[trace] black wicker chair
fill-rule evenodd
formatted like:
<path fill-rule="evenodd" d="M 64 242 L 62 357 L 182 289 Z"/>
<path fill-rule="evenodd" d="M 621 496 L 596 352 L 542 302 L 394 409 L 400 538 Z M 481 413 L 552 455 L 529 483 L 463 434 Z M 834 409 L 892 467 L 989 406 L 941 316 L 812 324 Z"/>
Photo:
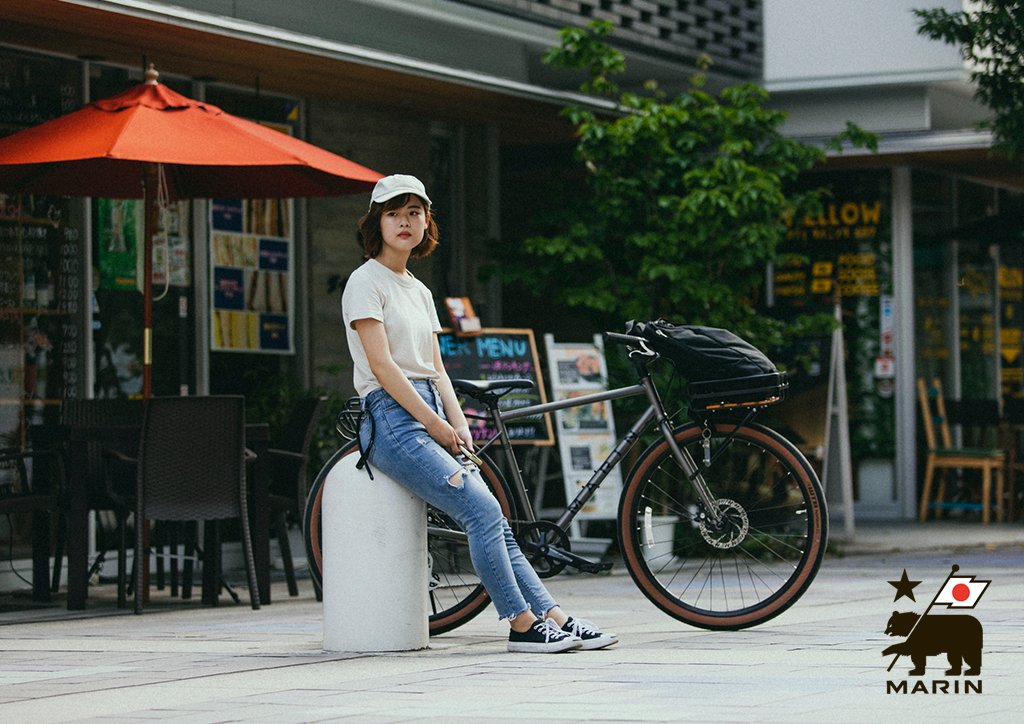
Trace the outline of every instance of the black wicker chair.
<path fill-rule="evenodd" d="M 218 520 L 239 518 L 251 605 L 254 610 L 259 607 L 246 495 L 245 406 L 242 396 L 207 396 L 202 397 L 155 397 L 147 400 L 139 450 L 136 509 L 135 613 L 141 613 L 144 599 L 143 579 L 145 555 L 142 520 L 150 519 L 164 521 L 206 521 L 205 551 L 203 557 L 203 602 L 215 606 L 221 588 Z"/>
<path fill-rule="evenodd" d="M 87 496 L 89 510 L 111 511 L 115 517 L 118 555 L 118 607 L 126 608 L 127 573 L 126 564 L 127 542 L 127 517 L 134 507 L 134 471 L 111 459 L 110 454 L 132 458 L 137 457 L 139 440 L 137 435 L 127 435 L 122 439 L 88 443 L 85 478 L 88 487 Z M 105 427 L 122 426 L 138 428 L 142 424 L 143 402 L 137 399 L 83 399 L 73 398 L 62 401 L 61 423 L 68 427 Z M 53 591 L 58 588 L 65 545 L 65 524 L 59 527 L 53 575 Z M 98 571 L 110 549 L 103 524 L 102 547 L 88 572 L 87 577 Z"/>
<path fill-rule="evenodd" d="M 270 502 L 290 596 L 298 596 L 298 590 L 288 535 L 288 513 L 301 525 L 306 500 L 308 452 L 320 413 L 327 397 L 314 397 L 299 400 L 288 419 L 283 433 L 276 442 L 277 446 L 269 450 L 270 455 L 271 489 Z"/>

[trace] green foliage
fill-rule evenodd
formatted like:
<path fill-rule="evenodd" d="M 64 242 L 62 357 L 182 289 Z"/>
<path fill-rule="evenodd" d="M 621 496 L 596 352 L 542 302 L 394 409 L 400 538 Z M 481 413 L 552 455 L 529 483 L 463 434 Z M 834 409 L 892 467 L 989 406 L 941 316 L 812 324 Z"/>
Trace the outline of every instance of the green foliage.
<path fill-rule="evenodd" d="M 503 277 L 558 303 L 590 311 L 598 325 L 663 316 L 679 321 L 727 328 L 765 348 L 780 344 L 791 327 L 754 311 L 765 273 L 786 233 L 785 218 L 819 213 L 822 190 L 795 193 L 786 188 L 799 174 L 825 159 L 825 151 L 788 138 L 778 131 L 787 114 L 764 108 L 768 93 L 752 83 L 731 87 L 716 95 L 704 91 L 705 76 L 692 77 L 689 90 L 670 100 L 650 82 L 644 95 L 621 93 L 609 77 L 624 70 L 623 56 L 600 40 L 611 32 L 610 23 L 596 22 L 587 27 L 561 30 L 561 46 L 550 50 L 544 60 L 555 67 L 588 71 L 590 79 L 580 88 L 587 93 L 614 97 L 615 111 L 604 115 L 578 106 L 562 113 L 578 130 L 577 154 L 586 170 L 587 197 L 560 209 L 552 233 L 527 239 L 515 264 L 504 264 Z M 836 147 L 846 140 L 863 145 L 874 139 L 852 125 L 832 143 Z M 552 273 L 551 269 L 570 269 L 572 274 Z"/>
<path fill-rule="evenodd" d="M 918 33 L 960 47 L 963 57 L 973 69 L 971 77 L 977 83 L 976 98 L 988 106 L 994 113 L 994 118 L 980 125 L 992 129 L 997 142 L 997 147 L 1012 158 L 1019 158 L 1024 150 L 1024 48 L 1024 12 L 1018 0 L 984 0 L 967 12 L 949 12 L 943 9 L 914 10 L 915 15 L 922 20 Z"/>

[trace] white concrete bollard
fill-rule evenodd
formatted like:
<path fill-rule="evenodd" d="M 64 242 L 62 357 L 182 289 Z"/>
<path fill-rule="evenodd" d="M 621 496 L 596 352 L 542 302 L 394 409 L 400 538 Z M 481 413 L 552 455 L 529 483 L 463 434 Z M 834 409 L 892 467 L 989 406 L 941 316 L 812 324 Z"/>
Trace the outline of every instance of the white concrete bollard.
<path fill-rule="evenodd" d="M 406 651 L 427 648 L 429 639 L 428 562 L 426 526 L 426 505 L 419 497 L 380 471 L 373 469 L 374 480 L 370 479 L 365 469 L 356 470 L 357 454 L 349 454 L 336 463 L 325 480 L 321 515 L 323 570 L 323 646 L 325 651 L 348 652 Z"/>

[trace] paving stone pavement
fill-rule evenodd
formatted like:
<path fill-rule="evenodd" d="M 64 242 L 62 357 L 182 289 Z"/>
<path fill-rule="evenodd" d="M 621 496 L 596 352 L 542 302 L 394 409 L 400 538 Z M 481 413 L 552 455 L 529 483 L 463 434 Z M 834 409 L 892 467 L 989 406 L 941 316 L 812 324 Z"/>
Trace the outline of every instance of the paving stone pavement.
<path fill-rule="evenodd" d="M 432 639 L 427 651 L 370 655 L 322 652 L 322 611 L 307 580 L 298 599 L 289 599 L 283 584 L 275 584 L 273 604 L 253 612 L 246 603 L 208 608 L 155 593 L 152 605 L 141 617 L 115 610 L 104 585 L 92 590 L 88 612 L 72 616 L 58 607 L 0 614 L 0 721 L 22 724 L 175 722 L 183 724 L 337 722 L 402 723 L 463 722 L 745 722 L 797 724 L 894 722 L 1006 724 L 1021 721 L 1024 664 L 1024 526 L 921 528 L 907 525 L 896 543 L 890 526 L 867 531 L 841 555 L 828 558 L 808 593 L 790 611 L 759 627 L 738 632 L 707 632 L 676 622 L 648 603 L 619 564 L 611 576 L 560 576 L 549 581 L 552 592 L 568 611 L 591 619 L 620 636 L 620 643 L 606 650 L 553 655 L 506 653 L 507 624 L 496 621 L 492 608 L 459 630 Z M 963 573 L 993 582 L 973 612 L 985 629 L 980 692 L 954 694 L 887 694 L 887 684 L 944 682 L 954 689 L 944 656 L 931 657 L 925 677 L 909 677 L 910 662 L 901 658 L 889 673 L 882 649 L 897 641 L 882 634 L 892 610 L 922 612 L 956 563 Z M 899 579 L 905 568 L 911 580 L 921 580 L 914 601 L 894 601 L 895 589 L 886 582 Z M 385 606 L 379 611 L 352 611 L 370 626 L 387 626 Z"/>

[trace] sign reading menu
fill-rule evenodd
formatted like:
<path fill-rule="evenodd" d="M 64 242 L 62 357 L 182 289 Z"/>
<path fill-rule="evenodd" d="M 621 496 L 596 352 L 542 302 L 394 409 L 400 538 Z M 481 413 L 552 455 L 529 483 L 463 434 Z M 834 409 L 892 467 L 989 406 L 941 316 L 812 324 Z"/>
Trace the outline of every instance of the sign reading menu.
<path fill-rule="evenodd" d="M 451 379 L 483 380 L 530 379 L 536 384 L 533 390 L 516 390 L 502 397 L 500 403 L 500 410 L 509 410 L 547 402 L 533 332 L 528 329 L 491 329 L 484 328 L 477 337 L 458 337 L 448 332 L 437 335 L 446 372 Z M 544 415 L 515 420 L 506 424 L 512 443 L 553 445 L 554 441 L 549 417 Z M 485 442 L 498 433 L 488 421 L 469 418 L 474 441 Z M 468 399 L 462 407 L 468 415 L 486 417 L 486 410 Z"/>

